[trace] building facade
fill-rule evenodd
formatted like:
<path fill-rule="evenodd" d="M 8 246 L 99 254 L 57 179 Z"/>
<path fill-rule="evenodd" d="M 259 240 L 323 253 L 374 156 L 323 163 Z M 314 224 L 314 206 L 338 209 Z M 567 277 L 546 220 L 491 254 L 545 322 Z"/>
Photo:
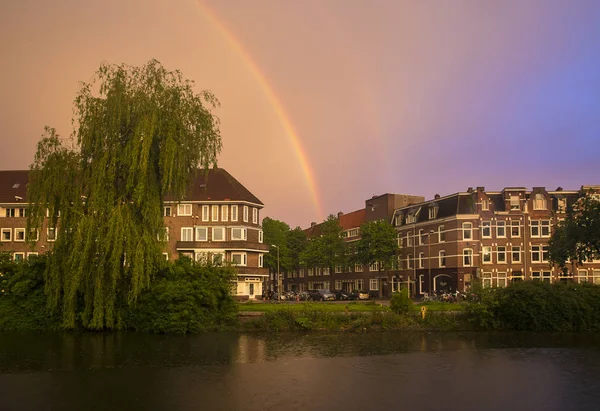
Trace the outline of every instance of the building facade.
<path fill-rule="evenodd" d="M 193 176 L 186 198 L 182 202 L 166 197 L 163 210 L 166 232 L 165 258 L 172 260 L 181 255 L 187 256 L 198 262 L 231 262 L 237 269 L 237 280 L 233 288 L 235 297 L 252 299 L 261 295 L 263 281 L 268 275 L 268 270 L 263 267 L 263 258 L 268 249 L 263 243 L 262 229 L 260 223 L 260 212 L 264 204 L 224 169 L 214 168 L 205 173 L 200 171 Z M 27 189 L 28 171 L 0 171 L 0 251 L 10 252 L 15 260 L 23 260 L 28 257 L 50 250 L 57 234 L 52 227 L 44 227 L 36 235 L 39 239 L 33 246 L 26 241 L 27 207 L 26 193 Z"/>

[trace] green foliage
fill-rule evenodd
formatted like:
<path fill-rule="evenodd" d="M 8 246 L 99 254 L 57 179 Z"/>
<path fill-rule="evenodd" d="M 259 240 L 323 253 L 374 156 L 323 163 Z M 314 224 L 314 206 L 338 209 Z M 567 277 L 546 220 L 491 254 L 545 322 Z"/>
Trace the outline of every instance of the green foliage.
<path fill-rule="evenodd" d="M 395 256 L 397 256 L 399 249 L 397 241 L 397 233 L 393 226 L 383 219 L 362 224 L 360 228 L 360 233 L 361 237 L 358 242 L 356 250 L 357 252 L 356 257 L 357 261 L 363 264 L 380 263 L 380 270 L 385 270 L 391 268 Z"/>
<path fill-rule="evenodd" d="M 221 148 L 218 119 L 209 111 L 219 103 L 210 92 L 194 93 L 193 82 L 184 79 L 179 71 L 169 72 L 153 59 L 143 67 L 102 64 L 90 82 L 82 83 L 74 102 L 74 131 L 70 143 L 63 142 L 53 128 L 48 128 L 38 147 L 31 169 L 28 187 L 28 198 L 32 204 L 28 220 L 28 228 L 44 229 L 47 209 L 50 216 L 48 225 L 57 229 L 57 238 L 48 259 L 45 285 L 50 307 L 61 311 L 65 328 L 73 328 L 79 320 L 86 328 L 97 329 L 123 327 L 118 322 L 125 308 L 136 301 L 141 292 L 149 287 L 152 273 L 156 272 L 165 261 L 161 254 L 165 245 L 157 240 L 164 232 L 162 205 L 166 194 L 182 200 L 193 173 L 214 165 Z"/>
<path fill-rule="evenodd" d="M 322 223 L 319 226 L 317 235 L 309 238 L 305 249 L 301 256 L 302 261 L 309 267 L 327 267 L 333 272 L 336 265 L 345 265 L 346 261 L 346 244 L 342 237 L 342 228 L 337 217 L 333 215 L 329 215 L 327 219 Z"/>
<path fill-rule="evenodd" d="M 549 242 L 550 261 L 559 265 L 566 273 L 569 269 L 568 264 L 580 264 L 584 261 L 600 257 L 600 201 L 590 193 L 582 192 L 580 197 L 567 211 L 567 215 L 565 220 L 560 222 L 554 230 L 553 234 Z"/>
<path fill-rule="evenodd" d="M 414 305 L 408 294 L 408 289 L 404 288 L 399 292 L 393 292 L 390 302 L 390 309 L 397 314 L 406 314 L 410 312 L 410 311 L 414 311 Z"/>
<path fill-rule="evenodd" d="M 487 289 L 481 293 L 481 302 L 469 304 L 466 309 L 470 319 L 478 328 L 526 331 L 600 331 L 600 286 L 589 284 L 566 284 L 562 283 L 552 284 L 544 282 L 532 282 L 528 281 L 513 284 L 506 288 L 496 289 Z"/>
<path fill-rule="evenodd" d="M 187 258 L 181 258 L 173 264 L 159 273 L 149 289 L 143 292 L 134 306 L 130 307 L 126 314 L 125 322 L 128 328 L 132 328 L 139 331 L 146 331 L 160 333 L 194 333 L 217 329 L 237 323 L 237 312 L 236 305 L 230 293 L 234 272 L 231 267 L 204 266 L 197 265 Z"/>

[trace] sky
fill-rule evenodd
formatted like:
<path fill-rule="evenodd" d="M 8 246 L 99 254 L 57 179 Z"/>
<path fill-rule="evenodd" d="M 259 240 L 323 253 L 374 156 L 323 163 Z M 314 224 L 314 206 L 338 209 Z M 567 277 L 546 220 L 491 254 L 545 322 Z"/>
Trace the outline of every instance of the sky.
<path fill-rule="evenodd" d="M 215 113 L 220 119 L 223 144 L 220 164 L 266 204 L 262 214 L 304 228 L 340 211 L 350 212 L 364 207 L 365 199 L 388 192 L 421 195 L 428 199 L 482 185 L 491 191 L 513 186 L 577 189 L 582 185 L 600 184 L 600 1 L 592 0 L 303 0 L 171 0 L 36 1 L 24 0 L 0 3 L 0 169 L 26 169 L 32 161 L 37 142 L 47 124 L 64 136 L 71 134 L 72 103 L 81 81 L 89 81 L 102 62 L 141 65 L 153 58 L 196 82 L 196 90 L 210 89 L 222 103 Z"/>

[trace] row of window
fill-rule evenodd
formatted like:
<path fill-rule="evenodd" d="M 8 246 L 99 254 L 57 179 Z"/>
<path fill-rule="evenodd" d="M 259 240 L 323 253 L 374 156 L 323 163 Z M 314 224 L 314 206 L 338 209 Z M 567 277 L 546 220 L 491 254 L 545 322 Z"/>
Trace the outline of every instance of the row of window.
<path fill-rule="evenodd" d="M 39 241 L 39 231 L 35 229 L 32 229 L 29 235 L 26 235 L 26 228 L 2 228 L 0 231 L 0 241 L 5 242 L 16 241 L 14 242 L 35 241 Z M 56 231 L 53 227 L 47 230 L 47 241 L 54 241 L 56 238 Z"/>
<path fill-rule="evenodd" d="M 5 209 L 4 217 L 27 217 L 27 209 L 25 208 L 5 208 L 4 211 Z"/>
<path fill-rule="evenodd" d="M 495 250 L 491 247 L 482 247 L 482 264 L 492 264 L 492 255 L 495 254 L 497 263 L 508 263 L 508 257 L 510 253 L 511 262 L 520 264 L 522 260 L 521 255 L 521 246 L 515 246 L 510 247 L 502 246 L 497 246 Z M 549 262 L 549 254 L 548 245 L 535 245 L 531 247 L 531 261 L 540 263 L 545 262 Z M 462 265 L 468 267 L 473 265 L 473 249 L 469 248 L 464 248 L 462 256 Z M 440 250 L 437 257 L 438 268 L 446 267 L 446 250 Z M 424 252 L 421 252 L 416 259 L 417 267 L 421 269 L 426 268 L 425 264 L 426 256 Z M 406 256 L 406 267 L 413 270 L 415 261 L 411 253 Z"/>
<path fill-rule="evenodd" d="M 238 222 L 238 205 L 201 205 L 201 218 L 204 223 L 210 221 L 215 222 L 219 221 L 226 222 L 230 221 L 234 222 Z M 192 216 L 193 212 L 192 208 L 193 204 L 177 204 L 177 216 Z M 242 222 L 249 222 L 249 206 L 244 205 L 242 208 Z M 164 206 L 163 214 L 167 217 L 174 216 L 174 206 Z M 252 207 L 252 223 L 258 224 L 258 208 Z"/>
<path fill-rule="evenodd" d="M 218 252 L 213 251 L 209 252 L 184 252 L 181 254 L 200 263 L 206 264 L 210 262 L 211 264 L 218 265 L 222 264 L 225 259 L 225 252 Z M 247 266 L 248 262 L 248 257 L 246 252 L 231 252 L 229 261 L 234 265 L 241 266 Z M 264 256 L 261 252 L 258 256 L 258 267 L 263 267 Z"/>
<path fill-rule="evenodd" d="M 181 241 L 203 241 L 247 241 L 247 229 L 242 227 L 235 227 L 229 228 L 229 239 L 226 238 L 226 227 L 181 227 Z M 263 243 L 263 230 L 258 230 L 258 242 Z M 168 234 L 169 232 L 168 227 L 166 227 L 166 240 L 168 240 Z M 209 240 L 209 231 L 211 235 Z"/>

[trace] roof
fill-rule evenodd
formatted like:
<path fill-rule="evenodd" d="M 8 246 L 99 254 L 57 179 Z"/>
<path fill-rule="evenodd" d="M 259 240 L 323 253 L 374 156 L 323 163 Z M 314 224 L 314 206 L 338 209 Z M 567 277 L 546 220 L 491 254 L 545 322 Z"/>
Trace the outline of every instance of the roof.
<path fill-rule="evenodd" d="M 338 214 L 338 220 L 341 227 L 343 231 L 359 227 L 365 222 L 366 211 L 365 209 L 361 209 L 345 214 Z M 320 234 L 320 228 L 323 223 L 319 223 L 312 226 L 303 231 L 309 236 L 315 236 Z"/>
<path fill-rule="evenodd" d="M 222 201 L 226 200 L 237 201 L 243 201 L 261 205 L 264 204 L 244 186 L 224 169 L 220 168 L 216 168 L 206 171 L 198 170 L 194 175 L 185 200 L 192 201 Z M 27 170 L 0 171 L 0 203 L 15 203 L 21 201 L 26 202 L 26 195 L 29 171 Z M 166 200 L 174 200 L 171 196 L 167 195 Z"/>

